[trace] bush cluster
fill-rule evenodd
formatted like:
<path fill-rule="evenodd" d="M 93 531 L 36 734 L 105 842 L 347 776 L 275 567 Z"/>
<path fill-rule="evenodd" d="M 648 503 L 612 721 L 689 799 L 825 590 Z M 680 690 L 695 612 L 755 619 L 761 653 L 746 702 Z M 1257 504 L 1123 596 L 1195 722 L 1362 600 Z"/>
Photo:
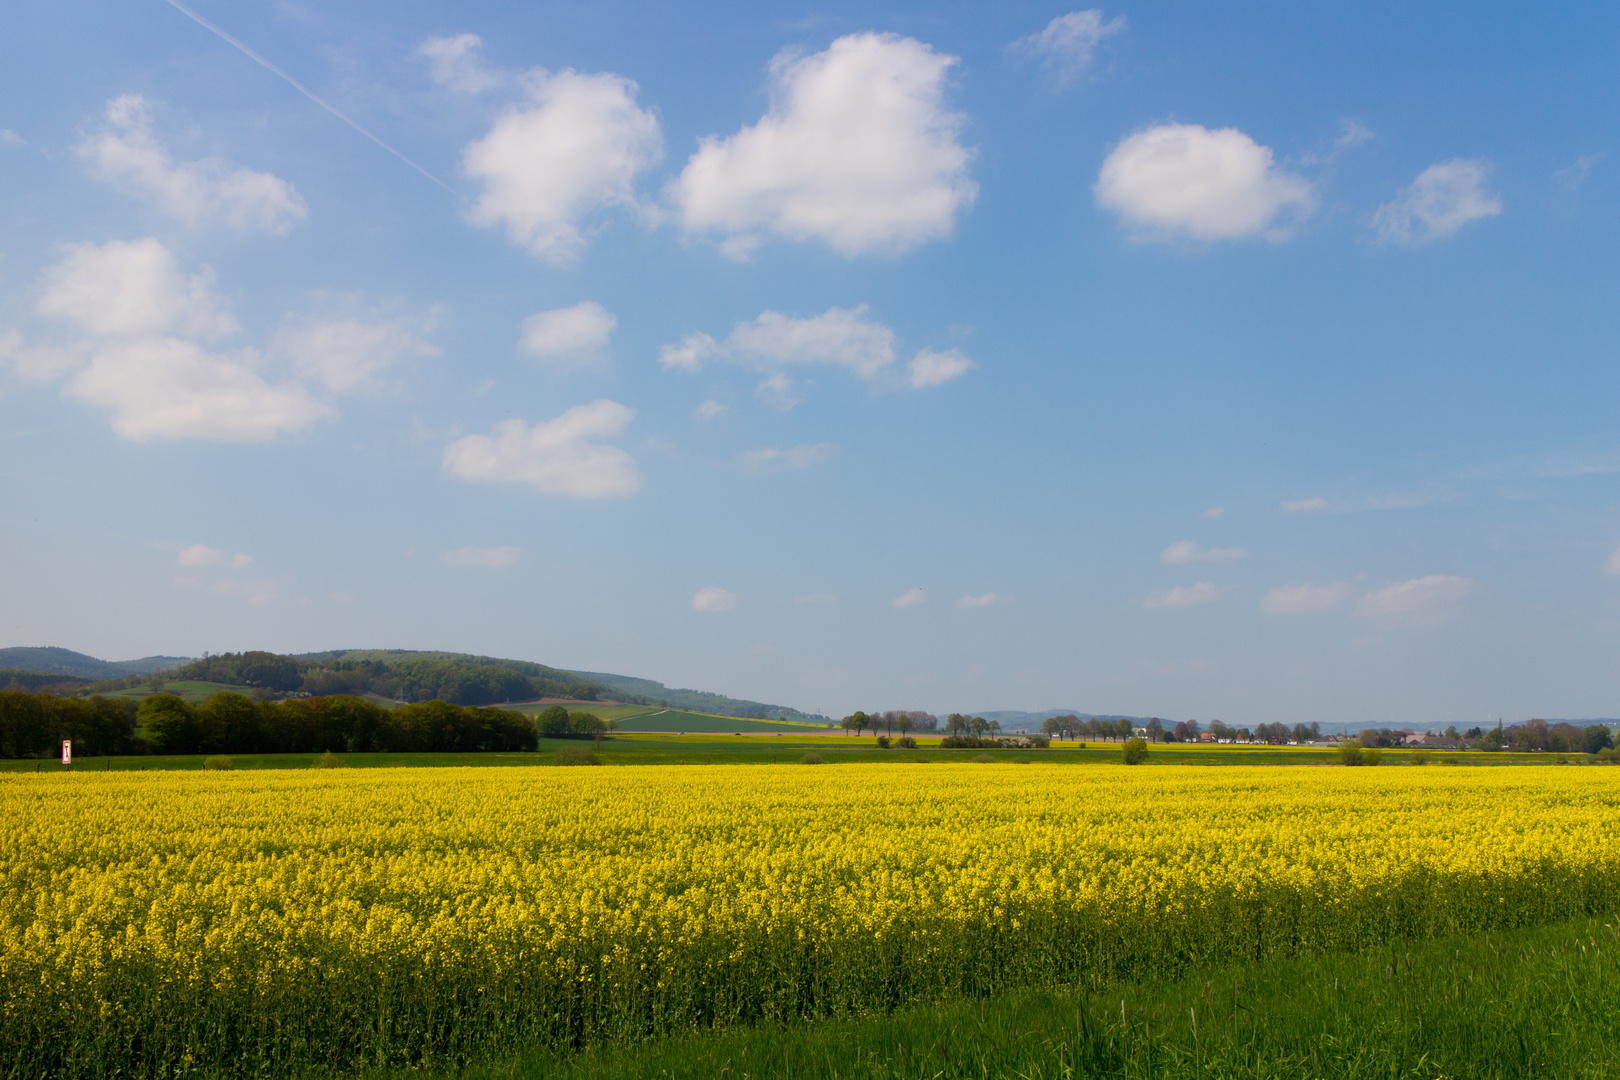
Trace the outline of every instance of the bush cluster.
<path fill-rule="evenodd" d="M 609 724 L 591 713 L 579 711 L 571 712 L 559 705 L 552 705 L 540 713 L 535 722 L 542 738 L 599 738 L 609 730 Z"/>

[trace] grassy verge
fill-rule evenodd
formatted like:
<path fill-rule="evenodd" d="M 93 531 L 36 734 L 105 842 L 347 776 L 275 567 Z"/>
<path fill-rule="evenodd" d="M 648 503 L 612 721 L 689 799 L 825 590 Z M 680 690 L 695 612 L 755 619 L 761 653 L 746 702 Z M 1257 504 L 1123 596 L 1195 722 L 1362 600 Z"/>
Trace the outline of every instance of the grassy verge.
<path fill-rule="evenodd" d="M 1109 984 L 1068 992 L 1029 991 L 978 1001 L 959 1001 L 819 1024 L 709 1032 L 574 1053 L 535 1048 L 460 1069 L 371 1073 L 367 1080 L 492 1080 L 515 1077 L 597 1080 L 700 1077 L 895 1080 L 902 1078 L 1262 1078 L 1268 1080 L 1407 1078 L 1613 1077 L 1620 1074 L 1620 940 L 1609 925 L 1586 920 L 1502 935 L 1437 941 L 1368 954 L 1290 960 L 1196 972 L 1175 980 L 1143 984 Z"/>

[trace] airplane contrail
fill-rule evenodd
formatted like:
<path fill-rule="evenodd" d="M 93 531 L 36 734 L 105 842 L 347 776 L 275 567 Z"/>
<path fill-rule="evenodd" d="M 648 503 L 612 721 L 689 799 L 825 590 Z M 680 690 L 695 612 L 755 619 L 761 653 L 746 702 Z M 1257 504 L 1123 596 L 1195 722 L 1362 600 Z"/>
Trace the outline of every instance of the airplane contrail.
<path fill-rule="evenodd" d="M 173 7 L 216 35 L 289 84 L 310 100 L 335 117 L 403 162 L 418 173 L 458 198 L 465 200 L 465 196 L 453 189 L 422 167 L 319 97 L 302 84 L 261 55 L 178 0 L 165 0 Z"/>

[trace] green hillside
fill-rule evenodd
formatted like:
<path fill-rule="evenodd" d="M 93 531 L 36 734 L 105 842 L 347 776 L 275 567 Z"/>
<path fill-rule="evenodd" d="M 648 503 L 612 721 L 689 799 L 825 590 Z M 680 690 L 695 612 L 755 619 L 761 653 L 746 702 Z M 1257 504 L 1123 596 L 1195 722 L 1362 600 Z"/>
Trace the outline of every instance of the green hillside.
<path fill-rule="evenodd" d="M 729 733 L 768 732 L 797 729 L 812 730 L 825 725 L 796 724 L 784 721 L 766 721 L 708 714 L 676 709 L 658 709 L 615 720 L 614 730 L 621 732 L 674 732 Z"/>
<path fill-rule="evenodd" d="M 575 671 L 571 674 L 589 679 L 613 689 L 627 700 L 641 700 L 651 703 L 725 717 L 782 719 L 815 723 L 818 718 L 790 707 L 769 704 L 702 691 L 666 687 L 662 682 L 608 673 Z"/>
<path fill-rule="evenodd" d="M 143 675 L 184 662 L 188 659 L 183 657 L 153 656 L 127 661 L 106 661 L 60 647 L 13 647 L 0 649 L 0 668 L 15 669 L 28 672 L 61 674 L 95 680 L 106 680 L 133 674 Z"/>

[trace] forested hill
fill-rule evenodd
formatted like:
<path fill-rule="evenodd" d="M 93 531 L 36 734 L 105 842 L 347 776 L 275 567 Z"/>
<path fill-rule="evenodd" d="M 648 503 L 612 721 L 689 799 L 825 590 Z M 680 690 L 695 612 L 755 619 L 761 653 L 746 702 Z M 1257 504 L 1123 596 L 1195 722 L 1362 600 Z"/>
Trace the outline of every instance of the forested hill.
<path fill-rule="evenodd" d="M 647 701 L 708 714 L 738 717 L 812 721 L 824 721 L 828 718 L 805 713 L 794 708 L 729 697 L 709 692 L 687 689 L 669 688 L 660 682 L 609 673 L 574 671 L 570 673 L 591 680 L 611 688 L 619 694 L 641 698 Z"/>
<path fill-rule="evenodd" d="M 105 661 L 61 647 L 13 647 L 0 649 L 0 668 L 29 672 L 61 674 L 94 680 L 107 680 L 133 674 L 142 675 L 185 662 L 189 659 L 184 657 L 152 656 L 128 661 Z"/>

